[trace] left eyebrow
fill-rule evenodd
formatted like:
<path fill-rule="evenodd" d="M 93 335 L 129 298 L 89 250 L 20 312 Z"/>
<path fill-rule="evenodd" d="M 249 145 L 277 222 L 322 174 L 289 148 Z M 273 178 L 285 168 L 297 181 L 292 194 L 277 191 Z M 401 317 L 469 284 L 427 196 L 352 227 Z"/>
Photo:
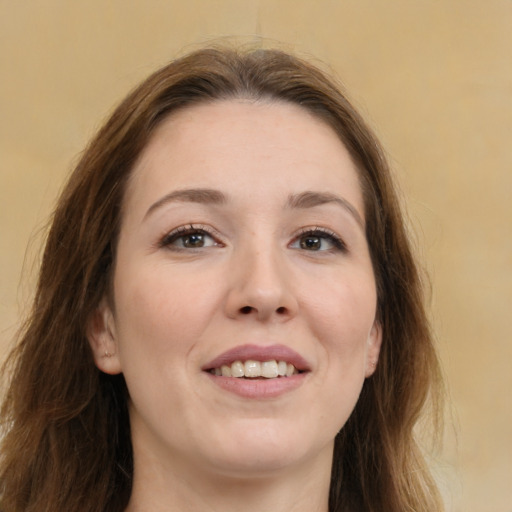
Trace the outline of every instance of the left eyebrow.
<path fill-rule="evenodd" d="M 293 209 L 306 209 L 325 204 L 334 203 L 340 206 L 348 212 L 355 220 L 364 231 L 364 222 L 361 216 L 355 207 L 347 200 L 334 194 L 327 192 L 306 191 L 298 194 L 293 194 L 288 197 L 287 206 Z"/>

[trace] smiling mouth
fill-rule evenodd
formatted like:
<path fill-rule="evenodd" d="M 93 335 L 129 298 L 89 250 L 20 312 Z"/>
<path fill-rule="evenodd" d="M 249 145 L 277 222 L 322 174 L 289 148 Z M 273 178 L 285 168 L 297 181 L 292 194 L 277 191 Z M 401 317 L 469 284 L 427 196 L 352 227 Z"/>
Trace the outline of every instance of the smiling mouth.
<path fill-rule="evenodd" d="M 216 376 L 251 379 L 267 379 L 284 378 L 301 373 L 293 364 L 283 360 L 270 360 L 261 362 L 256 360 L 248 360 L 244 361 L 238 360 L 228 365 L 223 365 L 207 370 L 212 374 Z"/>

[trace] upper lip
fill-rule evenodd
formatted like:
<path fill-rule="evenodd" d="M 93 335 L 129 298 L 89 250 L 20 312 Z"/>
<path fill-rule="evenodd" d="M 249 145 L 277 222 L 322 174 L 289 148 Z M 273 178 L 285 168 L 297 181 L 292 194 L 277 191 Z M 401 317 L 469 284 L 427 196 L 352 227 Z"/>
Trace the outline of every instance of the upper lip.
<path fill-rule="evenodd" d="M 224 352 L 209 362 L 202 366 L 202 370 L 206 371 L 226 365 L 230 365 L 236 361 L 242 361 L 253 360 L 262 362 L 271 360 L 282 361 L 293 364 L 298 371 L 306 371 L 310 370 L 310 366 L 304 358 L 294 350 L 284 345 L 277 344 L 269 346 L 263 346 L 248 344 L 235 347 Z"/>

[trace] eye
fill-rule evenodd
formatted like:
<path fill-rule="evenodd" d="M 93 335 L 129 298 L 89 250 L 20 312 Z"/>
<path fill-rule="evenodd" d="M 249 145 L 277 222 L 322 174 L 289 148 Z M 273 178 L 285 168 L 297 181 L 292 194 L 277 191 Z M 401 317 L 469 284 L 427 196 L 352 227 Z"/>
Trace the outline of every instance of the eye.
<path fill-rule="evenodd" d="M 161 241 L 159 246 L 177 250 L 198 249 L 221 245 L 205 228 L 192 225 L 188 226 L 182 226 L 165 235 Z"/>
<path fill-rule="evenodd" d="M 316 252 L 337 251 L 346 252 L 346 246 L 340 237 L 333 232 L 330 231 L 323 228 L 315 228 L 302 231 L 290 244 L 290 248 Z"/>

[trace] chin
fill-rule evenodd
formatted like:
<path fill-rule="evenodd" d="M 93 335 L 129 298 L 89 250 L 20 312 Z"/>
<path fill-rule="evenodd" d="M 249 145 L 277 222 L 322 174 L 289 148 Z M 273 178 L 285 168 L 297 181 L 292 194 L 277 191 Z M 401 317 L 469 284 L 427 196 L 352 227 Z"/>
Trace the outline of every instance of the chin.
<path fill-rule="evenodd" d="M 282 428 L 258 422 L 258 425 L 253 425 L 248 429 L 241 429 L 234 433 L 228 434 L 225 439 L 214 444 L 215 450 L 209 450 L 209 458 L 215 469 L 226 476 L 247 477 L 262 477 L 304 464 L 327 452 L 327 456 L 332 459 L 333 439 L 314 439 L 298 429 L 296 424 L 289 429 Z"/>
<path fill-rule="evenodd" d="M 271 452 L 267 450 L 254 451 L 254 453 L 236 454 L 223 454 L 214 460 L 211 466 L 215 474 L 222 475 L 226 477 L 238 479 L 248 479 L 263 478 L 272 476 L 295 467 L 306 461 L 308 457 L 303 457 L 298 453 Z"/>

